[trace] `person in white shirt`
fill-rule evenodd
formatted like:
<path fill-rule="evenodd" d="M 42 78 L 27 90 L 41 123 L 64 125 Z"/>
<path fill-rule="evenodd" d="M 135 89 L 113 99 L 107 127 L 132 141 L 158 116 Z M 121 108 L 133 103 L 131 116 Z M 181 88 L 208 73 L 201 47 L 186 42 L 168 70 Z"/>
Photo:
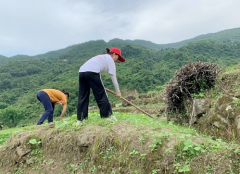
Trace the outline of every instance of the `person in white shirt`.
<path fill-rule="evenodd" d="M 106 118 L 110 116 L 111 118 L 112 114 L 112 109 L 107 96 L 104 85 L 102 83 L 100 74 L 103 73 L 109 73 L 111 77 L 113 84 L 115 88 L 116 94 L 117 97 L 121 98 L 121 94 L 116 76 L 116 69 L 115 62 L 119 61 L 124 63 L 125 59 L 121 56 L 121 52 L 120 49 L 116 48 L 110 48 L 112 49 L 107 48 L 107 54 L 99 55 L 96 56 L 90 59 L 81 66 L 79 70 L 79 93 L 77 111 L 77 120 L 78 118 L 77 124 L 80 124 L 83 119 L 87 119 L 88 117 L 88 109 L 89 101 L 90 87 L 92 90 L 97 103 L 100 110 L 100 114 L 101 118 Z"/>

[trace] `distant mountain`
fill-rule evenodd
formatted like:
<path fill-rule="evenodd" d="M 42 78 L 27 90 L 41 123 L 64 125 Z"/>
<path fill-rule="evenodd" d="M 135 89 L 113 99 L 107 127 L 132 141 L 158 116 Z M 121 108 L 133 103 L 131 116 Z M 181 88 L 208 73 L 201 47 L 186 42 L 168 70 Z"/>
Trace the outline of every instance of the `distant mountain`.
<path fill-rule="evenodd" d="M 129 45 L 129 43 L 120 39 L 116 39 L 108 42 L 103 41 L 105 40 L 89 41 L 84 43 L 78 44 L 73 45 L 59 50 L 52 51 L 34 56 L 22 55 L 17 55 L 10 57 L 9 58 L 5 57 L 7 61 L 2 62 L 2 64 L 0 64 L 0 66 L 2 66 L 9 61 L 22 60 L 44 59 L 51 59 L 55 58 L 66 59 L 75 55 L 82 57 L 84 57 L 84 55 L 88 55 L 90 53 L 86 53 L 86 50 L 89 50 L 89 47 L 95 47 L 99 49 L 95 49 L 92 53 L 92 56 L 96 55 L 94 54 L 99 54 L 99 51 L 103 53 L 105 53 L 105 49 L 108 47 L 120 47 L 120 48 L 124 46 Z M 86 56 L 86 58 L 90 58 L 88 57 Z"/>
<path fill-rule="evenodd" d="M 68 47 L 61 49 L 53 51 L 50 51 L 46 53 L 37 55 L 35 56 L 21 55 L 17 55 L 10 57 L 9 58 L 4 56 L 0 55 L 0 66 L 2 66 L 8 62 L 10 61 L 21 60 L 39 59 L 46 59 L 53 58 L 63 55 L 67 53 L 71 50 L 79 45 L 79 44 L 75 45 L 69 46 Z"/>
<path fill-rule="evenodd" d="M 169 48 L 178 48 L 187 45 L 188 43 L 195 42 L 202 40 L 213 40 L 225 42 L 231 42 L 240 41 L 240 28 L 233 28 L 235 29 L 230 29 L 221 31 L 214 33 L 212 33 L 200 35 L 191 39 L 189 39 L 182 41 L 174 43 L 164 44 L 157 44 L 150 41 L 140 40 L 122 40 L 129 43 L 136 45 L 140 45 L 146 47 L 147 47 L 158 50 Z M 122 39 L 114 39 L 110 41 L 113 41 L 120 40 Z"/>
<path fill-rule="evenodd" d="M 138 45 L 156 50 L 160 50 L 168 48 L 179 48 L 188 44 L 191 43 L 203 40 L 214 40 L 224 42 L 233 42 L 240 41 L 240 28 L 233 28 L 235 29 L 230 29 L 221 31 L 214 33 L 205 34 L 195 37 L 191 39 L 185 40 L 179 42 L 166 44 L 157 44 L 150 41 L 142 40 L 124 40 L 116 38 L 111 40 L 108 42 L 108 46 L 115 46 L 122 47 L 128 44 Z M 53 51 L 48 52 L 43 54 L 35 55 L 37 56 L 19 55 L 13 56 L 8 59 L 5 59 L 5 61 L 1 60 L 0 61 L 2 64 L 6 63 L 6 60 L 19 60 L 40 59 L 45 59 L 52 58 L 67 54 L 70 51 L 74 49 L 79 47 L 79 45 L 83 46 L 81 45 L 83 44 L 77 44 L 65 48 Z M 5 58 L 7 57 L 1 56 Z M 89 42 L 84 42 L 87 43 Z"/>
<path fill-rule="evenodd" d="M 33 58 L 33 56 L 23 55 L 16 55 L 8 58 L 10 59 L 8 60 L 23 60 L 24 59 L 25 60 Z"/>
<path fill-rule="evenodd" d="M 35 56 L 22 55 L 18 55 L 10 57 L 8 58 L 11 60 L 21 60 L 36 59 L 44 59 L 53 58 L 66 53 L 77 46 L 78 45 L 71 45 L 73 46 L 69 46 L 65 48 L 53 51 L 50 51 L 46 53 L 37 55 Z"/>
<path fill-rule="evenodd" d="M 4 64 L 5 64 L 5 63 L 8 59 L 8 58 L 2 55 L 0 55 L 0 66 Z"/>
<path fill-rule="evenodd" d="M 77 46 L 78 44 L 70 46 L 69 46 L 65 48 L 53 51 L 47 52 L 47 53 L 34 56 L 32 57 L 37 58 L 46 58 L 44 59 L 53 58 L 59 56 L 68 52 Z"/>

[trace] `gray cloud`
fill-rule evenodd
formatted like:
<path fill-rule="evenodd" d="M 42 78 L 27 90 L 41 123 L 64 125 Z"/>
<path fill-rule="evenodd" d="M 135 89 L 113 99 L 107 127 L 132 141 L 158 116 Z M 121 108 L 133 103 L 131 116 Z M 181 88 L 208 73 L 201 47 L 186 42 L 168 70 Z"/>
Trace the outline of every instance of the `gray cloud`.
<path fill-rule="evenodd" d="M 120 1 L 102 0 L 95 1 L 81 0 L 8 0 L 0 0 L 0 54 L 7 56 L 12 56 L 18 54 L 36 55 L 66 47 L 70 45 L 81 43 L 91 40 L 96 40 L 101 39 L 108 41 L 113 38 L 128 39 L 142 39 L 161 44 L 175 42 L 191 38 L 200 35 L 227 29 L 232 28 L 240 27 L 240 21 L 236 20 L 240 13 L 238 9 L 240 5 L 240 1 L 236 0 L 193 0 L 183 0 L 179 1 L 173 0 L 144 0 L 132 1 L 124 0 Z"/>

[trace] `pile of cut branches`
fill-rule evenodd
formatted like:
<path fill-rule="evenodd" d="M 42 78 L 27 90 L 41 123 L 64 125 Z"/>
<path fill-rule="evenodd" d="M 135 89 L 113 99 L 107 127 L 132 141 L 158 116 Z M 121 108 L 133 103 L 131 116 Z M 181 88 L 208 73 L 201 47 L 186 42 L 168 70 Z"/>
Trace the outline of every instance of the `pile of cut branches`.
<path fill-rule="evenodd" d="M 203 62 L 199 61 L 200 62 L 190 62 L 186 65 L 185 65 L 177 71 L 175 73 L 173 77 L 166 86 L 165 88 L 167 104 L 167 112 L 174 112 L 181 113 L 184 109 L 183 105 L 183 101 L 188 98 L 193 94 L 197 94 L 204 90 L 210 89 L 211 88 L 215 85 L 216 77 L 220 70 L 218 64 L 214 63 L 207 62 Z"/>

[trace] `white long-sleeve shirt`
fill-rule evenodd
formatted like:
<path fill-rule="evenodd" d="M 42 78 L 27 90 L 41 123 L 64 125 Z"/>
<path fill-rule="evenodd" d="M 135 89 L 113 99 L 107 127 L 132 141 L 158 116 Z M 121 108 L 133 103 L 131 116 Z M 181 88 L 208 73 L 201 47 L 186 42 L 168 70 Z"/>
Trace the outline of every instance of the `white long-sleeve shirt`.
<path fill-rule="evenodd" d="M 104 55 L 99 55 L 94 57 L 90 59 L 86 62 L 80 67 L 79 72 L 87 72 L 104 73 L 109 73 L 111 77 L 116 92 L 120 92 L 119 86 L 118 83 L 116 76 L 116 68 L 115 63 L 111 56 L 107 54 L 102 54 Z"/>

